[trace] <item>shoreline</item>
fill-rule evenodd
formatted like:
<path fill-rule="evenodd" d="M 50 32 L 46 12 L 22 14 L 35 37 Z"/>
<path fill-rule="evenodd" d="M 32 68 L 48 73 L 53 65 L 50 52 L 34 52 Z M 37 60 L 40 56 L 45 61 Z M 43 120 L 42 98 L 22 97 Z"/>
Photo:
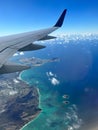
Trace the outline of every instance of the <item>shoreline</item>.
<path fill-rule="evenodd" d="M 40 114 L 42 112 L 39 112 L 35 114 L 35 117 L 33 116 L 34 119 L 33 119 L 29 122 L 26 124 L 21 128 L 19 129 L 22 130 L 23 129 L 36 119 Z"/>
<path fill-rule="evenodd" d="M 41 106 L 41 101 L 40 103 L 41 99 L 41 95 L 38 87 L 36 87 L 39 97 L 39 105 L 38 106 L 41 110 L 41 111 L 40 111 L 37 113 L 35 115 L 34 119 L 33 119 L 26 124 L 21 128 L 19 129 L 22 130 L 26 127 L 32 122 L 36 120 L 40 115 L 43 110 L 42 109 Z M 28 82 L 24 81 L 21 77 L 21 76 L 24 71 L 22 71 L 19 75 L 19 79 L 27 83 L 28 85 Z"/>

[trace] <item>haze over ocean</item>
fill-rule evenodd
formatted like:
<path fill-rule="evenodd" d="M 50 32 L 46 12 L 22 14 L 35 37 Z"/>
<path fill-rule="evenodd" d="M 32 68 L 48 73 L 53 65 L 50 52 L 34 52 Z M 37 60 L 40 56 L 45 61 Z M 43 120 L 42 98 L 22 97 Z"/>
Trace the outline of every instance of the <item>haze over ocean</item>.
<path fill-rule="evenodd" d="M 61 39 L 54 41 L 50 42 L 51 44 L 44 43 L 47 45 L 47 48 L 42 50 L 38 52 L 31 52 L 31 54 L 28 53 L 28 57 L 32 55 L 36 57 L 41 57 L 39 58 L 45 59 L 53 57 L 59 57 L 60 61 L 59 62 L 49 63 L 39 67 L 33 68 L 32 69 L 28 71 L 24 71 L 21 76 L 22 76 L 22 79 L 27 80 L 29 83 L 34 85 L 39 88 L 40 96 L 40 106 L 42 109 L 42 111 L 40 115 L 26 127 L 22 130 L 33 130 L 31 129 L 38 130 L 84 130 L 82 129 L 87 130 L 91 129 L 92 130 L 96 128 L 98 128 L 97 123 L 98 117 L 97 113 L 98 105 L 98 98 L 97 91 L 98 93 L 97 73 L 98 67 L 97 69 L 98 64 L 97 59 L 98 61 L 98 40 L 92 40 L 88 39 L 84 40 L 71 40 L 64 43 L 65 42 Z M 62 95 L 69 95 L 69 99 L 64 99 Z M 69 102 L 69 104 L 64 104 L 64 100 Z"/>

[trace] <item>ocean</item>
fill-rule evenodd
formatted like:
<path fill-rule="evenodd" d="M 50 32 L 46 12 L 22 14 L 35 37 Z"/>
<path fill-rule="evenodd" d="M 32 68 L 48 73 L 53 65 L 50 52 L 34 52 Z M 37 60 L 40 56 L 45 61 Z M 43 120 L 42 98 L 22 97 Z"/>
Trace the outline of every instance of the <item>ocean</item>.
<path fill-rule="evenodd" d="M 37 87 L 39 91 L 40 99 L 39 107 L 43 110 L 41 112 L 38 116 L 22 129 L 23 130 L 88 130 L 92 130 L 96 126 L 97 128 L 98 114 L 98 72 L 98 48 L 97 41 L 93 40 L 82 40 L 78 41 L 70 41 L 69 43 L 61 44 L 56 43 L 54 44 L 46 44 L 47 48 L 46 48 L 42 50 L 28 53 L 24 54 L 29 57 L 34 56 L 34 57 L 38 57 L 42 59 L 48 59 L 52 58 L 57 57 L 61 60 L 56 62 L 52 62 L 42 65 L 43 66 L 33 67 L 32 69 L 22 72 L 21 77 L 24 81 L 26 81 L 31 85 L 33 85 Z M 69 97 L 64 97 L 64 95 Z"/>

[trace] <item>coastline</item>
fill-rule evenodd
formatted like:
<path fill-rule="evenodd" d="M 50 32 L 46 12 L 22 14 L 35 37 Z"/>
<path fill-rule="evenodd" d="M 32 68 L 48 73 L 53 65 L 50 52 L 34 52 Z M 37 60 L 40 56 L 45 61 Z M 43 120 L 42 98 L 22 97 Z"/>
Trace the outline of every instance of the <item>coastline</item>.
<path fill-rule="evenodd" d="M 28 126 L 26 125 L 28 125 L 32 122 L 40 115 L 40 110 L 39 112 L 35 114 L 35 117 L 34 115 L 31 121 L 30 121 L 21 128 L 19 129 L 22 130 L 26 127 Z M 33 120 L 33 118 L 34 118 L 34 119 Z"/>
<path fill-rule="evenodd" d="M 0 101 L 1 105 L 0 110 L 0 129 L 4 129 L 6 130 L 8 129 L 13 130 L 13 129 L 17 130 L 21 129 L 25 126 L 30 122 L 33 120 L 40 114 L 41 110 L 39 107 L 39 98 L 38 89 L 33 85 L 32 84 L 30 88 L 29 82 L 28 84 L 25 82 L 20 78 L 19 77 L 19 73 L 13 73 L 15 74 L 8 75 L 4 75 L 0 80 L 0 87 L 1 85 L 0 92 Z"/>
<path fill-rule="evenodd" d="M 41 109 L 41 111 L 40 111 L 34 115 L 33 116 L 32 120 L 30 121 L 21 128 L 19 129 L 22 130 L 26 127 L 32 122 L 36 120 L 40 115 L 42 111 L 41 105 L 41 104 L 40 100 L 41 102 L 40 98 L 41 100 L 41 95 L 38 87 L 36 87 L 37 93 L 38 91 L 39 99 L 39 103 L 38 108 Z M 28 82 L 27 82 L 24 80 L 23 80 L 21 76 L 24 71 L 22 71 L 19 75 L 19 79 L 27 83 L 28 84 Z"/>

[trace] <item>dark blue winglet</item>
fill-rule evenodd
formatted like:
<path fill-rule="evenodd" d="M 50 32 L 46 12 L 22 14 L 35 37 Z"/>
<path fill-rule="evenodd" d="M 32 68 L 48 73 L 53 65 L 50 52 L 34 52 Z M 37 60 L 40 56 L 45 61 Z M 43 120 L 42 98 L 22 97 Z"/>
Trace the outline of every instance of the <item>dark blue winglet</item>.
<path fill-rule="evenodd" d="M 67 9 L 65 9 L 61 15 L 57 22 L 54 26 L 55 27 L 61 27 L 63 23 L 65 15 L 67 11 Z"/>

